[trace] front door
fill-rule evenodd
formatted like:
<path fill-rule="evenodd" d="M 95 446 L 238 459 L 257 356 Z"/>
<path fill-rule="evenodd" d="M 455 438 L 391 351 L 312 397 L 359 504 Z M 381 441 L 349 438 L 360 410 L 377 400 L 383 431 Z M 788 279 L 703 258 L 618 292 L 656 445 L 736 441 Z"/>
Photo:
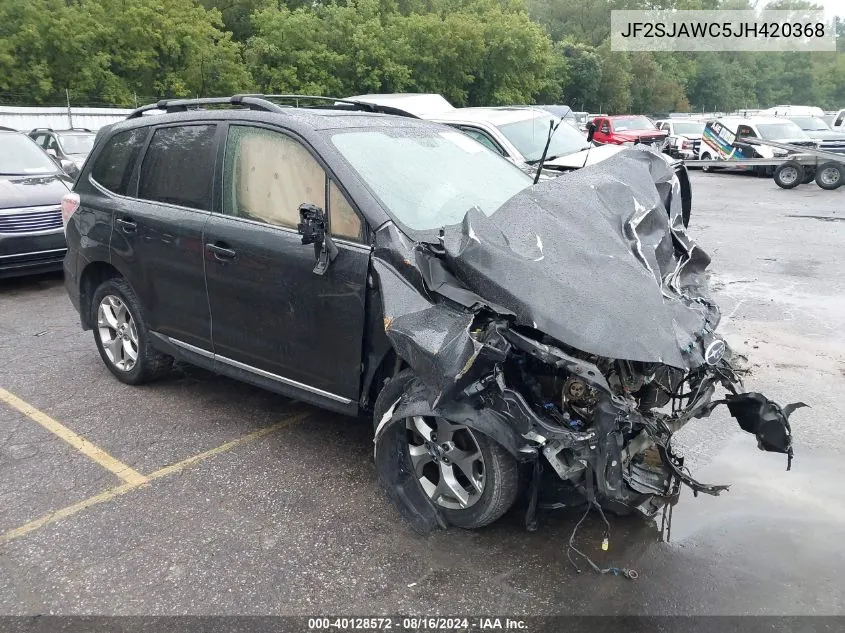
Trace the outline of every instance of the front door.
<path fill-rule="evenodd" d="M 593 140 L 598 143 L 607 143 L 611 141 L 612 131 L 609 120 L 603 118 L 599 118 L 594 121 L 596 128 L 594 133 Z"/>
<path fill-rule="evenodd" d="M 206 279 L 212 318 L 212 336 L 216 361 L 273 381 L 281 392 L 345 411 L 355 411 L 359 399 L 366 292 L 370 248 L 363 243 L 364 224 L 345 196 L 302 142 L 275 129 L 248 125 L 231 125 L 228 132 L 222 175 L 222 213 L 213 215 L 205 228 Z M 299 221 L 299 205 L 311 202 L 326 211 L 339 253 L 323 276 L 313 273 L 316 261 L 314 245 L 302 245 L 296 226 Z"/>

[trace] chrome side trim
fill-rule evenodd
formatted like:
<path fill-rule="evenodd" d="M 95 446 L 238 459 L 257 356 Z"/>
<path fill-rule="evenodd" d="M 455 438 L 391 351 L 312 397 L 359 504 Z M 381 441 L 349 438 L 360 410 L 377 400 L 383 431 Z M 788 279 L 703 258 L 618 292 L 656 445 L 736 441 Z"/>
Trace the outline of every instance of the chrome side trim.
<path fill-rule="evenodd" d="M 284 377 L 266 371 L 219 355 L 215 355 L 215 360 L 243 370 L 248 371 L 269 379 L 313 393 L 333 400 L 345 404 L 351 404 L 352 400 Z"/>
<path fill-rule="evenodd" d="M 53 249 L 41 251 L 28 252 L 11 254 L 12 255 L 0 255 L 0 259 L 29 256 L 49 254 L 52 253 L 64 253 L 68 250 L 65 248 L 61 248 L 57 249 Z"/>
<path fill-rule="evenodd" d="M 170 337 L 166 337 L 169 342 L 176 346 L 192 352 L 209 359 L 214 359 L 215 355 L 211 352 L 193 345 L 184 342 Z"/>
<path fill-rule="evenodd" d="M 202 356 L 206 358 L 215 360 L 223 363 L 275 381 L 325 397 L 344 404 L 351 404 L 352 400 L 291 379 L 286 378 L 229 358 L 218 355 L 198 347 L 170 337 L 165 337 L 168 341 L 174 345 Z"/>

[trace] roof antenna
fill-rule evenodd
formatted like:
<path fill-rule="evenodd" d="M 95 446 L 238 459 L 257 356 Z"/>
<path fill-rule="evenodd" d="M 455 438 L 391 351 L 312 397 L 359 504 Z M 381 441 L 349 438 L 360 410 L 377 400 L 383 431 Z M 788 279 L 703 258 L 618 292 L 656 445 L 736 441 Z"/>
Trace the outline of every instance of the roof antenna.
<path fill-rule="evenodd" d="M 554 119 L 549 119 L 549 131 L 543 152 L 538 164 L 534 179 L 533 184 L 537 184 L 539 180 L 541 172 L 545 162 L 552 137 L 560 125 L 563 121 L 563 119 L 559 119 L 555 125 Z"/>

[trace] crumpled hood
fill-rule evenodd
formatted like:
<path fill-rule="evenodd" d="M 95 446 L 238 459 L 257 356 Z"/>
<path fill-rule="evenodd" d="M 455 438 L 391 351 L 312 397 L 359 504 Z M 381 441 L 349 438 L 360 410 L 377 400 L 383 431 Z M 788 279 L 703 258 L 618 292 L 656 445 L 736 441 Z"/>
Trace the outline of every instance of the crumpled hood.
<path fill-rule="evenodd" d="M 55 205 L 59 205 L 64 195 L 68 193 L 68 187 L 58 174 L 39 175 L 0 176 L 0 209 L 23 207 Z"/>
<path fill-rule="evenodd" d="M 605 357 L 688 367 L 700 363 L 696 341 L 708 336 L 719 322 L 719 310 L 708 297 L 704 272 L 710 258 L 687 237 L 682 224 L 680 187 L 672 169 L 662 157 L 646 150 L 625 149 L 599 163 L 528 188 L 511 199 L 489 217 L 473 208 L 461 224 L 446 228 L 443 242 L 445 267 L 466 287 L 484 299 L 513 312 L 519 325 L 533 327 L 576 349 Z"/>

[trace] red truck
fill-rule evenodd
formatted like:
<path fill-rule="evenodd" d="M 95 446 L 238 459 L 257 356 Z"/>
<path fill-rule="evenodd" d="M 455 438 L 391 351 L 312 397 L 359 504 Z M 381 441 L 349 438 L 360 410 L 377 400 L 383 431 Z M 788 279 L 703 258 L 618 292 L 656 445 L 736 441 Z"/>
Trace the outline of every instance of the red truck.
<path fill-rule="evenodd" d="M 613 144 L 636 143 L 661 146 L 667 134 L 666 130 L 660 130 L 647 117 L 639 115 L 599 116 L 592 121 L 596 126 L 593 141 L 600 144 Z"/>

